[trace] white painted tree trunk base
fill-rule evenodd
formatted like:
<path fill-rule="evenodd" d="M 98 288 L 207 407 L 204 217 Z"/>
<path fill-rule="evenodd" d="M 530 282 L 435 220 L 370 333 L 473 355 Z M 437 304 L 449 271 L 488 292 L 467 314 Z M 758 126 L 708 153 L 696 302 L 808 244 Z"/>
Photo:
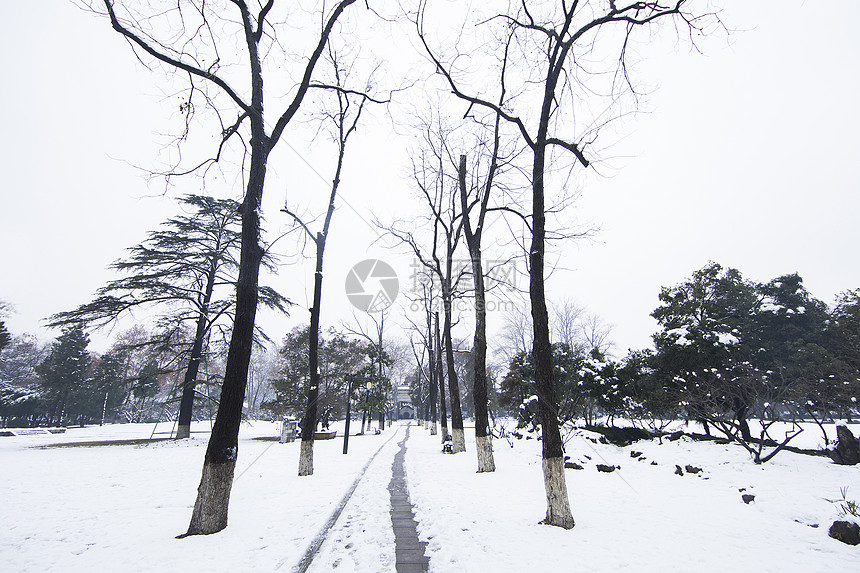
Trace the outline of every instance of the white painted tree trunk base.
<path fill-rule="evenodd" d="M 177 427 L 175 439 L 185 439 L 190 437 L 190 425 L 179 425 Z"/>
<path fill-rule="evenodd" d="M 218 464 L 204 463 L 201 479 L 198 489 L 198 493 L 188 531 L 182 537 L 192 535 L 206 535 L 216 533 L 224 529 L 227 525 L 229 499 L 234 475 L 235 461 Z"/>
<path fill-rule="evenodd" d="M 306 476 L 313 475 L 313 440 L 302 440 L 300 444 L 300 454 L 299 461 L 298 476 Z"/>
<path fill-rule="evenodd" d="M 452 429 L 452 453 L 460 453 L 466 451 L 465 442 L 465 433 L 463 429 Z"/>
<path fill-rule="evenodd" d="M 542 523 L 567 529 L 571 529 L 576 525 L 571 512 L 564 470 L 564 458 L 549 458 L 542 460 L 542 465 L 547 501 L 547 509 L 546 518 Z"/>
<path fill-rule="evenodd" d="M 438 424 L 433 422 L 430 426 L 430 435 L 434 435 L 433 436 L 437 435 L 438 431 Z"/>
<path fill-rule="evenodd" d="M 492 472 L 496 471 L 495 470 L 492 441 L 491 437 L 487 436 L 476 437 L 476 446 L 478 465 L 477 473 Z"/>

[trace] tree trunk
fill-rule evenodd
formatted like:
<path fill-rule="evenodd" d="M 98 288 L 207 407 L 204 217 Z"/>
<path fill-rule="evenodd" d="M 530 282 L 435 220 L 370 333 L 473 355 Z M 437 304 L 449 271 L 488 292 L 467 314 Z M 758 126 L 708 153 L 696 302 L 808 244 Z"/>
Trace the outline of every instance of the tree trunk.
<path fill-rule="evenodd" d="M 266 148 L 261 114 L 252 119 L 252 155 L 248 186 L 242 206 L 242 224 L 239 272 L 236 288 L 236 312 L 218 410 L 205 456 L 201 480 L 190 524 L 185 535 L 210 534 L 226 528 L 230 494 L 238 451 L 238 436 L 251 354 L 258 297 L 259 268 L 264 252 L 260 244 L 260 206 L 266 171 Z"/>
<path fill-rule="evenodd" d="M 452 313 L 451 309 L 452 299 L 451 288 L 443 288 L 444 324 L 443 335 L 446 349 L 445 353 L 448 377 L 448 389 L 450 398 L 452 437 L 452 453 L 458 453 L 466 451 L 465 438 L 459 392 L 459 386 L 454 359 L 452 336 Z"/>
<path fill-rule="evenodd" d="M 484 277 L 481 258 L 482 254 L 480 245 L 483 215 L 486 211 L 486 202 L 482 201 L 483 210 L 479 214 L 478 230 L 472 231 L 467 204 L 466 171 L 466 155 L 460 155 L 459 181 L 464 221 L 464 229 L 471 260 L 474 281 L 476 320 L 475 332 L 472 353 L 472 359 L 474 371 L 474 383 L 473 396 L 475 419 L 476 448 L 479 473 L 495 471 L 491 437 L 489 430 L 486 365 L 486 306 Z M 486 194 L 491 191 L 487 187 Z"/>
<path fill-rule="evenodd" d="M 177 428 L 176 439 L 190 438 L 190 427 L 193 415 L 193 409 L 196 381 L 202 356 L 203 343 L 206 337 L 208 318 L 208 310 L 214 288 L 217 268 L 214 261 L 210 261 L 210 268 L 207 274 L 207 282 L 199 316 L 196 327 L 195 337 L 188 366 L 185 373 L 183 383 L 183 391 L 181 399 Z"/>
<path fill-rule="evenodd" d="M 430 435 L 437 435 L 438 431 L 437 406 L 437 399 L 438 387 L 436 383 L 436 376 L 434 371 L 435 367 L 435 361 L 433 358 L 433 350 L 431 346 L 429 353 L 431 357 L 428 365 L 430 374 L 429 405 L 428 403 L 429 412 L 429 416 L 426 417 L 430 425 Z"/>
<path fill-rule="evenodd" d="M 309 347 L 308 351 L 310 376 L 307 392 L 307 405 L 301 422 L 302 432 L 302 444 L 298 472 L 299 476 L 313 475 L 313 449 L 314 435 L 318 419 L 318 404 L 320 379 L 319 370 L 319 330 L 321 306 L 321 297 L 323 273 L 323 258 L 325 246 L 325 237 L 324 233 L 318 233 L 316 239 L 316 264 L 314 285 L 313 304 L 310 310 L 311 314 L 309 334 Z"/>
<path fill-rule="evenodd" d="M 742 411 L 738 412 L 738 423 L 742 439 L 747 443 L 751 443 L 752 441 L 751 429 L 746 418 L 746 407 Z"/>
<path fill-rule="evenodd" d="M 555 390 L 544 280 L 545 226 L 544 178 L 546 135 L 555 83 L 548 80 L 538 135 L 534 149 L 533 188 L 533 233 L 529 258 L 530 296 L 534 335 L 533 346 L 533 357 L 535 365 L 535 379 L 541 418 L 542 438 L 542 464 L 547 504 L 545 524 L 571 529 L 575 524 L 570 507 L 564 471 L 563 445 L 558 424 L 558 405 Z"/>
<path fill-rule="evenodd" d="M 444 379 L 442 368 L 442 355 L 439 326 L 438 323 L 438 312 L 435 316 L 435 356 L 436 354 L 435 363 L 436 377 L 438 384 L 438 394 L 440 406 L 441 427 L 442 429 L 441 440 L 444 444 L 449 438 L 449 434 L 448 429 Z"/>
<path fill-rule="evenodd" d="M 438 386 L 436 382 L 435 353 L 433 342 L 435 339 L 433 332 L 432 316 L 429 310 L 427 312 L 427 325 L 428 329 L 427 334 L 428 367 L 429 391 L 429 402 L 427 405 L 429 415 L 424 418 L 430 422 L 430 435 L 437 435 L 438 432 L 437 427 L 437 398 Z"/>

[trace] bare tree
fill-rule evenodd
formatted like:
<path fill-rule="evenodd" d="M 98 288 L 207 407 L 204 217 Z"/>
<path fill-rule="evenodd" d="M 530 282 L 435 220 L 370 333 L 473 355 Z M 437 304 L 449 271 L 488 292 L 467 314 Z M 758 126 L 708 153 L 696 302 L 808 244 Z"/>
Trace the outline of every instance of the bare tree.
<path fill-rule="evenodd" d="M 516 355 L 523 353 L 530 353 L 532 348 L 533 330 L 530 313 L 524 309 L 524 305 L 513 304 L 502 317 L 502 325 L 499 334 L 499 351 L 508 365 Z"/>
<path fill-rule="evenodd" d="M 289 16 L 274 14 L 275 0 L 269 0 L 255 11 L 246 0 L 231 0 L 232 11 L 221 5 L 198 0 L 180 3 L 166 2 L 164 6 L 148 4 L 149 13 L 114 0 L 102 0 L 113 29 L 125 38 L 141 61 L 155 62 L 188 78 L 187 99 L 180 108 L 186 115 L 186 128 L 190 123 L 199 102 L 213 111 L 221 125 L 220 141 L 213 157 L 186 171 L 176 170 L 172 174 L 192 172 L 216 164 L 233 139 L 240 140 L 245 155 L 242 163 L 246 178 L 244 198 L 241 204 L 242 225 L 239 268 L 236 292 L 236 310 L 218 411 L 206 453 L 197 499 L 186 535 L 211 534 L 226 528 L 229 500 L 238 450 L 238 435 L 250 360 L 258 298 L 259 270 L 264 251 L 261 241 L 261 205 L 269 157 L 288 125 L 294 119 L 309 89 L 319 87 L 313 80 L 313 73 L 338 20 L 356 0 L 341 0 L 321 15 L 320 30 L 289 93 L 279 93 L 287 103 L 271 125 L 266 123 L 263 58 L 270 57 L 283 47 L 273 23 Z"/>
<path fill-rule="evenodd" d="M 439 285 L 443 319 L 441 339 L 444 343 L 445 361 L 451 410 L 452 452 L 457 453 L 465 451 L 465 438 L 460 401 L 459 382 L 455 364 L 452 330 L 454 322 L 453 304 L 459 293 L 459 284 L 468 271 L 456 265 L 456 254 L 463 231 L 463 219 L 455 177 L 448 177 L 447 172 L 449 153 L 445 140 L 447 136 L 446 128 L 426 126 L 423 152 L 413 161 L 413 177 L 425 208 L 429 213 L 429 222 L 432 228 L 431 245 L 427 253 L 412 232 L 399 230 L 394 226 L 387 229 L 388 233 L 409 247 L 421 265 Z M 456 162 L 451 170 L 456 172 Z"/>
<path fill-rule="evenodd" d="M 499 138 L 499 118 L 497 115 L 490 163 L 484 184 L 479 186 L 472 200 L 467 185 L 466 156 L 461 154 L 458 176 L 463 215 L 464 232 L 470 255 L 474 288 L 476 321 L 472 353 L 473 373 L 473 397 L 475 420 L 476 449 L 479 473 L 495 471 L 495 466 L 489 424 L 487 386 L 486 296 L 482 258 L 482 239 L 494 178 L 498 164 Z M 472 209 L 477 206 L 477 219 L 473 229 L 472 220 Z"/>
<path fill-rule="evenodd" d="M 288 214 L 305 232 L 307 237 L 314 245 L 316 257 L 313 298 L 310 314 L 309 349 L 308 353 L 310 374 L 306 390 L 307 404 L 301 423 L 302 434 L 298 472 L 299 476 L 313 475 L 313 451 L 314 437 L 318 419 L 318 403 L 320 379 L 319 358 L 320 322 L 324 255 L 341 179 L 348 140 L 357 128 L 365 103 L 371 99 L 367 94 L 347 89 L 346 85 L 351 67 L 345 68 L 330 43 L 327 52 L 334 76 L 333 93 L 336 99 L 336 107 L 324 114 L 337 148 L 337 155 L 335 171 L 331 186 L 327 210 L 324 217 L 321 231 L 314 233 L 307 222 L 286 205 L 282 211 Z"/>
<path fill-rule="evenodd" d="M 436 358 L 430 363 L 435 373 L 435 380 L 438 388 L 437 393 L 439 400 L 441 424 L 441 442 L 446 442 L 450 439 L 451 435 L 448 431 L 447 412 L 445 394 L 445 378 L 443 372 L 442 346 L 439 325 L 439 315 L 437 311 L 433 317 L 434 336 L 432 338 L 434 345 L 433 352 Z"/>
<path fill-rule="evenodd" d="M 549 307 L 550 313 L 551 338 L 556 342 L 564 343 L 573 350 L 585 354 L 590 348 L 583 348 L 581 336 L 580 325 L 584 312 L 584 308 L 569 298 L 565 298 L 558 302 L 550 303 Z"/>
<path fill-rule="evenodd" d="M 506 66 L 496 66 L 501 71 L 498 83 L 503 94 L 506 85 L 515 96 L 503 101 L 483 95 L 487 90 L 485 79 L 479 87 L 470 87 L 457 55 L 445 58 L 432 46 L 426 25 L 428 0 L 421 0 L 415 20 L 419 37 L 435 68 L 456 96 L 468 104 L 470 110 L 478 108 L 497 114 L 513 127 L 519 138 L 531 151 L 532 212 L 530 221 L 529 288 L 534 333 L 533 354 L 540 412 L 543 423 L 542 452 L 547 511 L 544 523 L 570 529 L 575 523 L 570 509 L 564 470 L 563 446 L 557 420 L 557 401 L 553 378 L 552 351 L 545 291 L 546 199 L 546 177 L 552 150 L 558 148 L 570 153 L 582 167 L 589 167 L 585 149 L 595 136 L 594 127 L 586 122 L 586 130 L 577 132 L 577 114 L 588 115 L 584 103 L 590 94 L 575 93 L 575 89 L 602 76 L 589 74 L 587 56 L 597 51 L 597 46 L 608 47 L 619 54 L 616 76 L 620 81 L 609 86 L 613 93 L 630 85 L 627 74 L 626 57 L 628 43 L 635 30 L 662 19 L 677 19 L 693 29 L 697 21 L 683 12 L 687 0 L 675 0 L 666 4 L 659 2 L 636 2 L 620 5 L 615 1 L 550 0 L 539 2 L 522 1 L 517 9 L 498 14 L 486 21 L 486 25 L 497 24 L 501 27 L 497 54 L 508 54 L 513 50 L 522 65 L 516 77 Z M 513 81 L 519 82 L 514 88 L 507 84 Z"/>
<path fill-rule="evenodd" d="M 586 313 L 580 319 L 578 327 L 581 339 L 585 344 L 588 350 L 595 349 L 599 350 L 602 354 L 608 353 L 612 346 L 612 342 L 609 338 L 612 332 L 612 325 L 607 323 L 603 318 L 594 313 Z"/>
<path fill-rule="evenodd" d="M 253 419 L 260 418 L 262 404 L 274 395 L 270 380 L 274 375 L 277 368 L 277 352 L 273 352 L 268 346 L 259 345 L 254 350 L 249 371 L 248 387 L 246 392 L 248 408 L 247 415 Z"/>

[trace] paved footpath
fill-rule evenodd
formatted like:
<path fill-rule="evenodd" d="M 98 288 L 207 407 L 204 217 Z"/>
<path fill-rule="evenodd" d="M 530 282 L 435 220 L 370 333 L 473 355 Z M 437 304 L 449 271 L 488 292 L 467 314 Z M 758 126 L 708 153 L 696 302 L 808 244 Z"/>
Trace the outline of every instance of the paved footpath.
<path fill-rule="evenodd" d="M 424 549 L 428 543 L 419 541 L 416 528 L 417 524 L 409 497 L 404 466 L 404 461 L 406 449 L 406 442 L 409 436 L 409 426 L 407 425 L 405 438 L 399 443 L 400 449 L 395 456 L 392 466 L 392 477 L 388 487 L 391 501 L 391 517 L 392 525 L 395 536 L 396 573 L 421 573 L 429 570 L 429 558 L 425 556 Z"/>

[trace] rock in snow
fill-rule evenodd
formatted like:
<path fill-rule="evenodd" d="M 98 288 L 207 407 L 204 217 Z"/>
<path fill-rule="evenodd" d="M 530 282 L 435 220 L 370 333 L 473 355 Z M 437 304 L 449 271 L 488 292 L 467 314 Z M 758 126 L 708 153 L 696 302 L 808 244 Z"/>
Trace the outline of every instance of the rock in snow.
<path fill-rule="evenodd" d="M 844 424 L 837 426 L 837 437 L 838 441 L 835 449 L 829 452 L 829 456 L 836 464 L 845 465 L 855 465 L 860 463 L 860 442 Z"/>
<path fill-rule="evenodd" d="M 853 546 L 860 545 L 860 526 L 856 523 L 845 521 L 835 521 L 832 525 L 829 531 L 829 536 L 842 542 Z"/>

